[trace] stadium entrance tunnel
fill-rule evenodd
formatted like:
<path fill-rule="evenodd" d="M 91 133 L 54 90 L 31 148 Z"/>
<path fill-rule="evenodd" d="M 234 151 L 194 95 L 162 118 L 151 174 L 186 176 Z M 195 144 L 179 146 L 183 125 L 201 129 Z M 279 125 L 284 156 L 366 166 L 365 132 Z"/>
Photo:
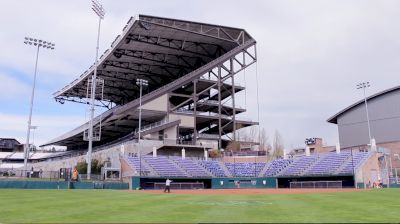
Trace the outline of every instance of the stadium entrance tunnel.
<path fill-rule="evenodd" d="M 354 188 L 354 180 L 353 176 L 327 176 L 325 177 L 281 177 L 277 178 L 278 188 Z"/>

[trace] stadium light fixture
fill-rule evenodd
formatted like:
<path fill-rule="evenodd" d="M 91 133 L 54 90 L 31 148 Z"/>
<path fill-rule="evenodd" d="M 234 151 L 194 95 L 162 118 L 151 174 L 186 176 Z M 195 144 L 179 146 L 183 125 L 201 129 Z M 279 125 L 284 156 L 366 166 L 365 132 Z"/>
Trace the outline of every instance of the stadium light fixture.
<path fill-rule="evenodd" d="M 96 0 L 92 0 L 92 10 L 98 15 L 100 19 L 104 19 L 105 14 L 105 10 L 101 4 Z"/>
<path fill-rule="evenodd" d="M 366 88 L 370 87 L 370 83 L 368 82 L 362 82 L 358 84 L 357 85 L 357 89 L 363 89 L 364 99 L 365 106 L 366 110 L 367 121 L 368 129 L 369 138 L 369 142 L 371 145 L 372 148 L 372 142 L 371 131 L 369 115 L 367 99 L 366 94 Z"/>
<path fill-rule="evenodd" d="M 88 147 L 88 153 L 87 160 L 88 158 L 87 167 L 87 179 L 90 180 L 91 178 L 91 159 L 92 155 L 93 137 L 93 123 L 95 107 L 95 100 L 96 86 L 97 74 L 98 58 L 99 44 L 101 25 L 101 20 L 104 19 L 105 11 L 103 7 L 98 1 L 94 0 L 92 0 L 92 10 L 96 13 L 99 18 L 98 29 L 97 37 L 96 54 L 95 62 L 94 66 L 94 70 L 92 78 L 91 93 L 90 106 L 89 104 L 90 110 L 90 114 L 88 140 L 89 140 Z"/>
<path fill-rule="evenodd" d="M 29 156 L 30 146 L 29 148 L 30 136 L 30 132 L 33 126 L 31 125 L 33 106 L 34 100 L 34 96 L 36 84 L 37 70 L 38 61 L 39 53 L 39 49 L 42 48 L 54 50 L 55 46 L 55 44 L 50 42 L 41 40 L 42 39 L 38 39 L 27 37 L 24 38 L 24 43 L 27 45 L 32 45 L 36 47 L 36 58 L 34 74 L 33 85 L 31 94 L 30 105 L 30 109 L 28 121 L 27 134 L 26 143 L 24 149 L 24 172 L 28 171 L 27 170 L 27 163 Z"/>
<path fill-rule="evenodd" d="M 144 79 L 137 79 L 136 83 L 139 87 L 140 91 L 139 100 L 139 120 L 138 135 L 139 153 L 139 158 L 140 162 L 139 167 L 139 176 L 141 176 L 141 172 L 142 164 L 141 158 L 142 150 L 141 143 L 140 138 L 141 140 L 141 121 L 142 103 L 142 90 L 143 86 L 148 86 L 148 81 Z"/>

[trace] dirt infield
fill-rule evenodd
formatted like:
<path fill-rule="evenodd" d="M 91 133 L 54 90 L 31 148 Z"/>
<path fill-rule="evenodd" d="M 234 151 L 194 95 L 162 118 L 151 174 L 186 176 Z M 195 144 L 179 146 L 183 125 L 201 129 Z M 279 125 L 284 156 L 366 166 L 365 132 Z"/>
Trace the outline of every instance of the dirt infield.
<path fill-rule="evenodd" d="M 324 193 L 341 192 L 345 192 L 364 191 L 359 189 L 349 188 L 351 189 L 212 189 L 190 190 L 171 190 L 171 194 L 178 194 L 201 195 L 261 195 L 270 194 L 268 195 L 281 194 L 303 194 Z M 162 190 L 146 190 L 143 192 L 154 194 L 164 194 Z"/>

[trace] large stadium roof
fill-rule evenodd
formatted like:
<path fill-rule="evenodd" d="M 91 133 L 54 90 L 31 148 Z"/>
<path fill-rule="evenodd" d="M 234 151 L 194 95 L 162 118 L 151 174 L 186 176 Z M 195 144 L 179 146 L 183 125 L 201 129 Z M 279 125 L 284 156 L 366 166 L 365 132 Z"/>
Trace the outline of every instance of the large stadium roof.
<path fill-rule="evenodd" d="M 106 143 L 131 132 L 137 127 L 139 99 L 139 90 L 135 80 L 142 77 L 150 82 L 142 98 L 142 103 L 146 103 L 171 91 L 176 91 L 170 100 L 179 105 L 183 101 L 175 96 L 187 94 L 193 91 L 192 80 L 198 80 L 197 91 L 216 85 L 216 81 L 200 78 L 218 65 L 223 67 L 223 63 L 241 52 L 246 52 L 253 62 L 243 62 L 240 67 L 246 67 L 255 62 L 256 58 L 247 52 L 249 48 L 255 45 L 256 41 L 243 29 L 186 21 L 141 15 L 130 18 L 122 33 L 118 36 L 107 51 L 100 57 L 97 68 L 99 78 L 104 79 L 104 93 L 103 101 L 98 101 L 98 105 L 109 106 L 114 106 L 94 119 L 94 126 L 102 126 L 102 143 Z M 78 78 L 54 94 L 58 102 L 70 101 L 86 103 L 87 86 L 88 80 L 96 69 L 92 66 Z M 88 122 L 61 136 L 50 141 L 44 145 L 85 145 L 83 138 L 83 133 L 88 127 Z M 165 116 L 165 112 L 155 111 L 144 111 L 142 119 L 147 119 L 146 122 L 153 122 Z M 221 98 L 228 97 L 232 88 L 237 92 L 245 88 L 222 83 Z M 254 125 L 254 122 L 237 121 L 242 126 Z M 229 131 L 233 128 L 227 125 L 225 130 Z M 210 116 L 209 120 L 216 119 Z"/>
<path fill-rule="evenodd" d="M 159 88 L 199 68 L 238 46 L 254 39 L 243 29 L 187 21 L 142 15 L 130 18 L 123 31 L 113 42 L 110 49 L 106 50 L 100 58 L 98 68 L 98 77 L 104 80 L 103 102 L 111 102 L 117 105 L 122 105 L 138 98 L 138 86 L 134 85 L 137 78 L 146 78 L 149 82 L 149 92 Z M 72 82 L 53 95 L 60 103 L 66 100 L 85 103 L 87 91 L 88 78 L 92 76 L 95 66 L 92 66 Z"/>

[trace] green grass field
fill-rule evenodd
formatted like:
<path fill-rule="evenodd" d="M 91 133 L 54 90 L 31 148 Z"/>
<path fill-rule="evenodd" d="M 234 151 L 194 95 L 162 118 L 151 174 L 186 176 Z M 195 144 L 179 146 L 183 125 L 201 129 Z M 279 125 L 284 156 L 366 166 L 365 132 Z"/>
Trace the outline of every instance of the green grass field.
<path fill-rule="evenodd" d="M 133 222 L 225 222 L 229 223 L 238 222 L 370 222 L 400 222 L 400 189 L 389 189 L 353 192 L 287 195 L 185 195 L 163 194 L 150 194 L 142 192 L 115 191 L 109 190 L 38 190 L 0 189 L 0 223 L 19 222 L 17 223 L 72 222 L 76 223 Z"/>

